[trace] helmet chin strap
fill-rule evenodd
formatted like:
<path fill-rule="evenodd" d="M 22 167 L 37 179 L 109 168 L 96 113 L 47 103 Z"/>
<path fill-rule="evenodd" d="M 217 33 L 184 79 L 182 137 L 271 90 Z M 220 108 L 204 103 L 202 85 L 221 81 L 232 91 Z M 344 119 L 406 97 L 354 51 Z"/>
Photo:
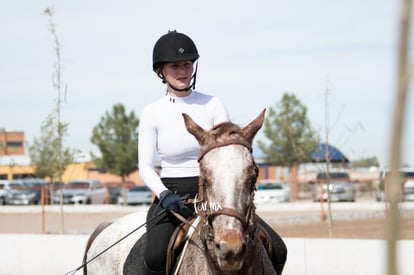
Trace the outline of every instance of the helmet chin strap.
<path fill-rule="evenodd" d="M 196 81 L 197 72 L 198 66 L 198 62 L 197 61 L 194 73 L 191 78 L 192 79 L 192 83 L 189 84 L 191 85 L 185 88 L 181 89 L 180 89 L 174 86 L 165 80 L 164 76 L 162 79 L 162 81 L 163 83 L 168 85 L 170 87 L 175 91 L 180 92 L 186 92 L 190 90 L 191 89 L 195 89 Z"/>

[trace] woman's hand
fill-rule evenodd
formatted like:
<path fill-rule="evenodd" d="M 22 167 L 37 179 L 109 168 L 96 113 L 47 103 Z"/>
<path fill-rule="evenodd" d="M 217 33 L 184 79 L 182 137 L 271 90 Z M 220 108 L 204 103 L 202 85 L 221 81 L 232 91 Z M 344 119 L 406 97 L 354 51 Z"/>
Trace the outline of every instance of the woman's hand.
<path fill-rule="evenodd" d="M 181 200 L 181 198 L 170 190 L 164 190 L 160 195 L 160 202 L 162 207 L 168 211 L 172 211 L 176 212 L 180 214 L 187 219 L 193 215 L 193 211 L 188 207 L 184 205 L 184 204 Z"/>

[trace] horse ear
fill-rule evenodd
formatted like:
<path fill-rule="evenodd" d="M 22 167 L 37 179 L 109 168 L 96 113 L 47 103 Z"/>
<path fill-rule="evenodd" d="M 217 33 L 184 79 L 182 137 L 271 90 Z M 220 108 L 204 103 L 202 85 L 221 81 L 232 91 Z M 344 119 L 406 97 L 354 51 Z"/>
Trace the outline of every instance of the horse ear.
<path fill-rule="evenodd" d="M 192 118 L 187 114 L 183 113 L 184 120 L 187 131 L 193 135 L 198 141 L 201 145 L 202 144 L 204 143 L 206 139 L 207 133 L 205 130 L 192 120 Z"/>
<path fill-rule="evenodd" d="M 262 127 L 264 120 L 265 113 L 266 109 L 263 109 L 261 113 L 251 122 L 245 127 L 242 130 L 244 135 L 250 144 L 252 144 L 254 138 L 260 128 Z"/>

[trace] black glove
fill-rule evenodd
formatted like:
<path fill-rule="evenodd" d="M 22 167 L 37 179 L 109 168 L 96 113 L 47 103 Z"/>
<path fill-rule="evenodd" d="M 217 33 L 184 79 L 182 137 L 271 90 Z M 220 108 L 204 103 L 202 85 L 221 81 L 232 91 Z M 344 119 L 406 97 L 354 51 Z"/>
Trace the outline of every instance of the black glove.
<path fill-rule="evenodd" d="M 189 207 L 185 206 L 181 200 L 181 198 L 170 190 L 164 190 L 160 195 L 160 202 L 162 207 L 168 211 L 172 211 L 176 212 L 180 214 L 187 219 L 193 215 L 193 211 Z"/>

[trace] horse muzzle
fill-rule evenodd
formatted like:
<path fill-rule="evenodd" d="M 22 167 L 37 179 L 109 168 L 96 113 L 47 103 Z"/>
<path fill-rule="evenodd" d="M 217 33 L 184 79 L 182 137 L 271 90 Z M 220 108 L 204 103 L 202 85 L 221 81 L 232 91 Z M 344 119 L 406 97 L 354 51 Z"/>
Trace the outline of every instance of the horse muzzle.
<path fill-rule="evenodd" d="M 230 231 L 231 232 L 226 232 L 226 236 L 222 237 L 220 241 L 215 242 L 215 248 L 217 259 L 218 264 L 221 270 L 234 271 L 242 269 L 243 264 L 246 254 L 247 247 L 246 243 L 240 234 Z"/>

